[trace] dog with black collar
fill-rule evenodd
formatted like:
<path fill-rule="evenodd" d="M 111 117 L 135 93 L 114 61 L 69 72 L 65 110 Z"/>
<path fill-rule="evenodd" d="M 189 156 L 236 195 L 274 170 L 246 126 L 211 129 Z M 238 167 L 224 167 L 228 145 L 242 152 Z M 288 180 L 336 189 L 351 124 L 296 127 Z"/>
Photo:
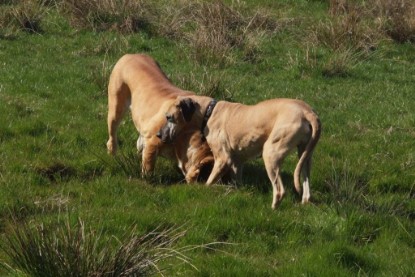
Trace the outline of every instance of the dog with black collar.
<path fill-rule="evenodd" d="M 241 178 L 243 162 L 262 154 L 267 173 L 273 187 L 273 195 L 272 208 L 275 209 L 285 192 L 280 173 L 280 167 L 285 157 L 293 150 L 297 148 L 299 160 L 294 171 L 294 184 L 298 193 L 302 192 L 302 203 L 308 203 L 310 196 L 310 175 L 312 154 L 320 137 L 321 129 L 321 123 L 319 118 L 309 105 L 300 100 L 290 99 L 273 99 L 264 101 L 252 106 L 224 101 L 220 101 L 211 107 L 215 101 L 209 97 L 195 95 L 179 97 L 165 111 L 167 122 L 160 130 L 161 141 L 174 141 L 182 130 L 205 126 L 202 132 L 214 156 L 214 166 L 206 184 L 210 185 L 217 182 L 225 174 L 230 171 L 237 180 Z M 211 115 L 206 118 L 208 109 L 212 109 Z M 300 174 L 303 178 L 302 189 L 300 185 Z"/>

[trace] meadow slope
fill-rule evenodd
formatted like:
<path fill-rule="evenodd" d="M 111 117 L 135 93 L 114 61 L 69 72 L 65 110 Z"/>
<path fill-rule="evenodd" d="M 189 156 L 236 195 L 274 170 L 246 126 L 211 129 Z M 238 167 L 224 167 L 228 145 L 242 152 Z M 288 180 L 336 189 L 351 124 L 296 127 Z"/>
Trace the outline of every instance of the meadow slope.
<path fill-rule="evenodd" d="M 122 10 L 94 7 L 92 12 L 85 7 L 82 14 L 76 13 L 69 0 L 45 1 L 26 0 L 25 5 L 18 1 L 0 1 L 0 261 L 20 270 L 9 256 L 7 238 L 13 235 L 13 228 L 25 222 L 35 225 L 58 226 L 64 222 L 75 226 L 80 219 L 90 228 L 108 237 L 118 237 L 132 230 L 142 235 L 157 228 L 179 227 L 187 233 L 177 241 L 176 247 L 201 246 L 185 252 L 194 267 L 179 260 L 165 261 L 160 265 L 168 265 L 166 276 L 415 276 L 415 23 L 409 20 L 396 23 L 394 17 L 415 15 L 415 5 L 405 0 L 406 11 L 387 6 L 388 1 L 352 1 L 354 5 L 339 5 L 340 1 L 295 0 L 219 1 L 208 2 L 194 1 L 160 1 L 157 5 L 147 0 L 136 14 L 132 7 Z M 314 155 L 311 182 L 311 204 L 303 206 L 293 187 L 292 175 L 297 159 L 293 154 L 284 163 L 282 175 L 287 192 L 277 211 L 271 209 L 272 189 L 261 160 L 253 160 L 245 166 L 242 184 L 206 187 L 201 184 L 186 184 L 172 161 L 158 159 L 155 175 L 145 179 L 140 176 L 140 159 L 135 153 L 135 143 L 138 135 L 128 114 L 120 127 L 120 155 L 115 159 L 106 154 L 106 86 L 112 66 L 124 53 L 145 53 L 155 58 L 169 77 L 178 86 L 218 98 L 250 104 L 267 99 L 281 97 L 302 99 L 311 105 L 320 116 L 324 129 Z M 0 276 L 18 276 L 22 274 L 0 267 Z M 365 2 L 373 3 L 370 11 Z"/>

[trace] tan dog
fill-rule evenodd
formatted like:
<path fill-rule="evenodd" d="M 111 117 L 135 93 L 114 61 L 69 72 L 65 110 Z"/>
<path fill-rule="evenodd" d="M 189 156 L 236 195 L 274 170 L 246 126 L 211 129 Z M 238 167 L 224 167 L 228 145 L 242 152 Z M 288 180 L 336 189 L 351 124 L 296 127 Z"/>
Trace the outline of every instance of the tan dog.
<path fill-rule="evenodd" d="M 142 173 L 146 174 L 153 171 L 157 155 L 160 154 L 171 159 L 177 159 L 180 167 L 188 182 L 196 181 L 202 168 L 206 165 L 213 164 L 213 156 L 207 144 L 203 139 L 199 128 L 186 128 L 176 140 L 174 144 L 167 144 L 161 141 L 157 134 L 161 127 L 166 123 L 165 110 L 175 101 L 178 96 L 190 96 L 194 94 L 180 89 L 171 84 L 171 83 L 155 61 L 148 56 L 140 54 L 127 54 L 120 58 L 114 67 L 110 77 L 108 89 L 108 127 L 109 139 L 107 143 L 108 152 L 114 155 L 117 149 L 117 129 L 126 111 L 130 107 L 134 124 L 140 135 L 137 141 L 137 149 L 142 155 Z"/>
<path fill-rule="evenodd" d="M 183 128 L 194 128 L 205 125 L 204 134 L 214 156 L 215 162 L 211 173 L 207 181 L 207 185 L 217 182 L 229 169 L 234 176 L 240 177 L 243 163 L 247 160 L 262 154 L 268 176 L 273 186 L 273 197 L 272 206 L 274 210 L 284 194 L 284 189 L 280 174 L 280 167 L 284 159 L 294 147 L 298 149 L 299 160 L 294 173 L 294 182 L 296 190 L 300 193 L 300 171 L 303 177 L 303 188 L 302 203 L 308 202 L 310 197 L 309 183 L 312 153 L 320 137 L 321 125 L 319 118 L 311 108 L 303 101 L 291 99 L 276 99 L 264 101 L 252 106 L 223 101 L 219 101 L 214 108 L 209 119 L 208 117 L 215 103 L 210 97 L 196 96 L 178 97 L 166 111 L 168 122 L 161 130 L 162 138 L 167 135 L 170 140 L 175 139 L 175 135 L 180 133 Z M 191 101 L 195 107 L 193 114 L 189 115 L 186 111 L 180 108 L 183 102 L 189 103 Z M 183 119 L 192 115 L 191 122 Z"/>

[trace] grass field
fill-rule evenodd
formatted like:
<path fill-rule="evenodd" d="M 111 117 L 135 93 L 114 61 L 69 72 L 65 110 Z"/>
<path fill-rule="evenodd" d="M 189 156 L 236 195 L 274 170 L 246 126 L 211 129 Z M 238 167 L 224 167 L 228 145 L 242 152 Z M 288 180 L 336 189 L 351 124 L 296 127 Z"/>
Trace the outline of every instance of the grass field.
<path fill-rule="evenodd" d="M 69 0 L 45 1 L 0 1 L 0 261 L 16 270 L 0 267 L 1 276 L 25 276 L 21 269 L 10 257 L 9 238 L 13 238 L 16 229 L 25 224 L 53 229 L 66 224 L 76 227 L 80 219 L 93 232 L 101 232 L 103 237 L 120 237 L 133 231 L 141 236 L 157 228 L 178 228 L 186 233 L 172 246 L 185 250 L 191 264 L 175 259 L 162 260 L 160 267 L 167 266 L 165 276 L 415 276 L 415 21 L 415 7 L 411 1 L 396 1 L 406 5 L 404 9 L 390 8 L 391 1 L 347 1 L 350 5 L 341 5 L 340 1 L 272 0 L 209 2 L 194 2 L 194 6 L 179 9 L 181 1 L 150 3 L 140 7 L 139 20 L 124 12 L 76 14 Z M 272 189 L 261 160 L 253 160 L 246 165 L 242 184 L 207 187 L 200 184 L 185 184 L 174 162 L 159 158 L 154 176 L 140 178 L 140 160 L 135 154 L 135 143 L 138 135 L 128 115 L 120 127 L 120 155 L 115 159 L 106 154 L 106 85 L 112 66 L 124 53 L 145 53 L 154 57 L 175 84 L 199 94 L 210 94 L 217 98 L 251 104 L 270 98 L 285 97 L 302 99 L 311 105 L 320 116 L 324 129 L 314 155 L 311 183 L 311 204 L 303 206 L 293 189 L 292 173 L 297 161 L 293 154 L 285 161 L 282 174 L 287 193 L 276 212 L 271 209 Z M 394 21 L 399 16 L 408 20 Z"/>

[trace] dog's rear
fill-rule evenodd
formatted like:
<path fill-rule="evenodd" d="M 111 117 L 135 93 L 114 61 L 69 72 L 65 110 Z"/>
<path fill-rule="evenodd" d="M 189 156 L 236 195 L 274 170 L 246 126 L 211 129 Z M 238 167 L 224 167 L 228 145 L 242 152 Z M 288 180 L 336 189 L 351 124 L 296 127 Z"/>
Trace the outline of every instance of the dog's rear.
<path fill-rule="evenodd" d="M 296 166 L 294 173 L 294 183 L 296 191 L 299 193 L 301 192 L 300 181 L 300 172 L 303 178 L 302 195 L 302 202 L 303 204 L 308 202 L 310 197 L 310 192 L 309 183 L 311 168 L 311 163 L 313 151 L 319 140 L 321 132 L 321 122 L 319 118 L 316 113 L 309 108 L 304 111 L 304 117 L 310 126 L 311 130 L 311 136 L 306 144 L 301 144 L 297 147 L 298 151 L 299 160 Z"/>

